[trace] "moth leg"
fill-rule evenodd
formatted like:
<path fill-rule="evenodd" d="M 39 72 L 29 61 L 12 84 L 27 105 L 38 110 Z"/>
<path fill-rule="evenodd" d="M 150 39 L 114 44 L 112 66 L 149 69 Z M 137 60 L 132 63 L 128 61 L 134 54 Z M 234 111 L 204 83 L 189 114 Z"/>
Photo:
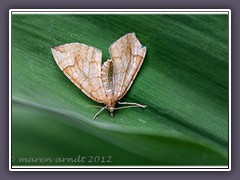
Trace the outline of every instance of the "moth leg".
<path fill-rule="evenodd" d="M 143 105 L 136 103 L 122 102 L 118 102 L 118 104 L 124 104 L 133 105 L 137 107 L 142 107 L 143 108 L 147 107 L 147 105 Z M 130 106 L 129 105 L 129 107 L 130 107 Z"/>
<path fill-rule="evenodd" d="M 94 121 L 95 119 L 103 110 L 107 108 L 107 106 L 103 107 L 93 118 Z"/>

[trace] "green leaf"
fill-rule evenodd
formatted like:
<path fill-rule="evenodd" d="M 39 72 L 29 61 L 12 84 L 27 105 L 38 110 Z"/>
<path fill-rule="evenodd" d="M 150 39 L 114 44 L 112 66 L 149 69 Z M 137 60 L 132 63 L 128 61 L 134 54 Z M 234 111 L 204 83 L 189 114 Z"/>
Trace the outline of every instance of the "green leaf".
<path fill-rule="evenodd" d="M 65 165 L 184 165 L 228 165 L 228 15 L 222 15 L 12 15 L 12 98 L 13 102 L 12 135 L 13 155 L 16 159 L 12 164 L 19 165 L 58 165 L 62 163 L 42 162 L 37 161 L 21 162 L 16 161 L 22 157 L 33 158 L 46 157 L 50 158 L 88 156 L 112 156 L 112 163 L 73 163 L 61 162 Z M 95 122 L 92 119 L 99 109 L 87 107 L 89 105 L 99 105 L 81 92 L 61 71 L 53 59 L 50 48 L 62 44 L 74 42 L 80 42 L 101 49 L 103 53 L 103 61 L 110 57 L 108 49 L 111 44 L 119 38 L 129 32 L 135 32 L 142 44 L 147 47 L 147 54 L 142 67 L 130 90 L 122 101 L 133 102 L 148 105 L 145 109 L 137 108 L 117 110 L 113 119 L 109 116 L 109 112 L 105 111 L 98 116 Z"/>

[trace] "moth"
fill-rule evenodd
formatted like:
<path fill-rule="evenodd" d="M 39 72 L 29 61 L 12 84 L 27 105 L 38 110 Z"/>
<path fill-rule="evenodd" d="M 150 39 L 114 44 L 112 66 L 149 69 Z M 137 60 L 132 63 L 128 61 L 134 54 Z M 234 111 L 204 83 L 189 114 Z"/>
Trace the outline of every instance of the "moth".
<path fill-rule="evenodd" d="M 146 47 L 143 47 L 134 33 L 128 33 L 116 41 L 110 46 L 109 50 L 111 57 L 101 67 L 102 56 L 102 52 L 96 48 L 80 43 L 71 43 L 58 46 L 51 48 L 53 56 L 58 66 L 69 79 L 84 93 L 90 98 L 96 102 L 105 104 L 107 106 L 93 106 L 96 107 L 101 107 L 100 111 L 94 116 L 93 120 L 105 109 L 109 110 L 111 116 L 113 117 L 114 110 L 133 107 L 140 107 L 144 108 L 147 106 L 136 103 L 120 102 L 118 101 L 127 93 L 138 73 L 146 55 Z M 116 103 L 130 105 L 128 106 L 115 108 Z"/>

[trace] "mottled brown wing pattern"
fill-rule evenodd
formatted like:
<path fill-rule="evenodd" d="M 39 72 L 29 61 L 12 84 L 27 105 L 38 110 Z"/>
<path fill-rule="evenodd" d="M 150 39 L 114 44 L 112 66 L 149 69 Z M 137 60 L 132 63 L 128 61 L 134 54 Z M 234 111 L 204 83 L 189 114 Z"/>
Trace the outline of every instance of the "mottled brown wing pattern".
<path fill-rule="evenodd" d="M 93 47 L 78 43 L 71 43 L 55 47 L 51 49 L 55 60 L 59 67 L 70 80 L 89 97 L 95 101 L 103 104 L 106 97 L 101 78 L 101 61 L 102 55 L 101 51 Z"/>
<path fill-rule="evenodd" d="M 144 60 L 144 59 L 146 52 L 146 47 L 143 47 L 135 35 L 135 33 L 129 33 L 119 39 L 114 43 L 110 46 L 110 52 L 113 64 L 113 71 L 114 93 L 114 97 L 115 101 L 117 101 L 121 99 L 127 92 L 131 86 Z"/>

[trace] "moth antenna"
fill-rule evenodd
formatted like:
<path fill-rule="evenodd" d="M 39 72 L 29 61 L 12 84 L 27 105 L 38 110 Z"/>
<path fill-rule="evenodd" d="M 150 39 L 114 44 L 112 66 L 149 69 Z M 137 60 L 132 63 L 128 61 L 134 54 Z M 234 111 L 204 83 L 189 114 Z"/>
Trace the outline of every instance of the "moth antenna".
<path fill-rule="evenodd" d="M 107 106 L 103 107 L 93 118 L 94 121 L 95 119 L 103 110 L 107 108 Z"/>
<path fill-rule="evenodd" d="M 122 102 L 118 102 L 118 104 L 125 104 L 132 105 L 144 108 L 148 106 L 147 105 L 143 105 L 136 103 Z"/>
<path fill-rule="evenodd" d="M 94 107 L 99 108 L 103 108 L 105 106 L 99 106 L 91 105 L 87 105 L 87 107 Z"/>
<path fill-rule="evenodd" d="M 127 108 L 140 107 L 144 108 L 148 106 L 143 105 L 139 106 L 137 105 L 135 106 L 128 106 L 116 108 L 113 109 L 116 110 Z"/>

